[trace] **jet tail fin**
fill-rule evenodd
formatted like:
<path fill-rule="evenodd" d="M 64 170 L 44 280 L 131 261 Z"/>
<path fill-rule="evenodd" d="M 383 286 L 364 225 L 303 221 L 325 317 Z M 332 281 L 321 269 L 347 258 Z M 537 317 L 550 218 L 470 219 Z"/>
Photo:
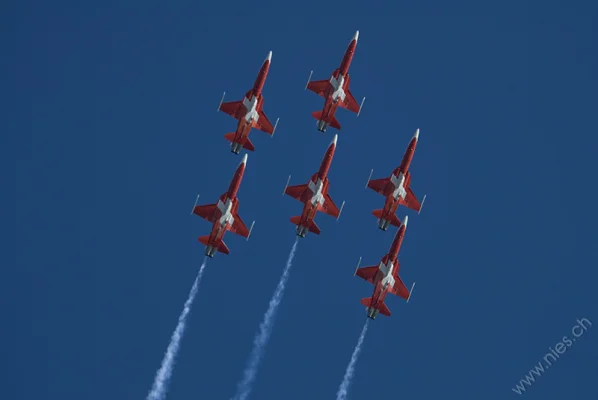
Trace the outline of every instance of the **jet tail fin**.
<path fill-rule="evenodd" d="M 396 227 L 400 227 L 401 226 L 401 222 L 398 217 L 394 214 L 384 216 L 383 209 L 377 209 L 372 212 L 373 215 L 379 219 L 381 219 L 384 217 L 393 225 Z"/>
<path fill-rule="evenodd" d="M 330 126 L 339 130 L 341 129 L 341 126 L 339 122 L 334 115 L 332 118 L 330 122 Z"/>
<path fill-rule="evenodd" d="M 204 245 L 206 245 L 207 247 L 209 240 L 209 236 L 202 236 L 198 238 L 198 241 Z"/>
<path fill-rule="evenodd" d="M 389 316 L 391 315 L 391 312 L 384 302 L 379 305 L 379 310 L 382 315 Z"/>
<path fill-rule="evenodd" d="M 385 303 L 380 303 L 376 309 L 378 309 L 381 315 L 390 316 L 391 312 Z M 365 306 L 367 308 L 371 307 L 372 299 L 371 297 L 367 298 L 362 298 L 361 300 L 361 304 Z"/>
<path fill-rule="evenodd" d="M 248 137 L 242 142 L 237 142 L 242 145 L 242 147 L 250 151 L 254 151 L 255 149 L 254 145 L 253 144 Z M 235 143 L 236 132 L 232 132 L 224 135 L 225 139 L 231 142 L 231 143 Z"/>
<path fill-rule="evenodd" d="M 334 128 L 338 129 L 339 131 L 341 128 L 341 126 L 339 122 L 334 115 L 330 118 L 330 121 L 325 121 L 327 122 Z M 316 120 L 321 121 L 322 119 L 322 111 L 314 111 L 316 112 L 312 112 L 312 115 Z"/>
<path fill-rule="evenodd" d="M 223 240 L 218 240 L 214 245 L 218 251 L 224 254 L 229 254 L 230 252 L 229 248 L 226 245 Z M 203 244 L 207 246 L 210 246 L 209 242 L 210 236 L 205 235 L 207 236 L 202 236 L 198 238 L 198 241 Z"/>
<path fill-rule="evenodd" d="M 316 225 L 315 221 L 311 220 L 308 226 L 306 226 L 309 231 L 315 234 L 319 235 L 321 231 L 320 230 L 318 226 Z M 290 221 L 295 225 L 299 226 L 301 223 L 301 216 L 294 216 L 290 218 Z"/>
<path fill-rule="evenodd" d="M 320 230 L 320 229 L 316 224 L 314 220 L 310 221 L 310 224 L 308 228 L 310 232 L 314 233 L 319 235 L 321 231 Z"/>

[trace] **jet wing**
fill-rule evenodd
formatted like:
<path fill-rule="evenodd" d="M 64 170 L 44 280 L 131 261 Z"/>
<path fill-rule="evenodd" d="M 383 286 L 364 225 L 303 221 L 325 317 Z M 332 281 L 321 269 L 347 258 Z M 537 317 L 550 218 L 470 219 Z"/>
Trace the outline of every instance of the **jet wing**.
<path fill-rule="evenodd" d="M 405 299 L 408 299 L 410 294 L 408 289 L 406 287 L 399 276 L 395 276 L 395 281 L 394 286 L 388 291 L 391 293 Z"/>
<path fill-rule="evenodd" d="M 406 195 L 405 199 L 401 198 L 400 197 L 399 203 L 409 208 L 419 212 L 421 207 L 421 205 L 419 201 L 418 201 L 410 187 L 406 190 Z"/>
<path fill-rule="evenodd" d="M 211 222 L 213 222 L 213 218 L 217 209 L 217 205 L 215 204 L 211 204 L 207 205 L 199 206 L 194 206 L 193 213 Z"/>
<path fill-rule="evenodd" d="M 370 180 L 367 185 L 369 188 L 382 195 L 385 195 L 385 189 L 389 182 L 390 182 L 390 178 L 382 178 L 380 179 Z"/>
<path fill-rule="evenodd" d="M 307 89 L 319 95 L 319 96 L 326 97 L 328 88 L 329 88 L 330 82 L 327 80 L 321 80 L 319 81 L 310 81 L 307 86 Z"/>
<path fill-rule="evenodd" d="M 240 217 L 236 212 L 233 217 L 234 217 L 234 221 L 230 229 L 231 232 L 237 234 L 246 238 L 249 236 L 249 231 L 247 227 Z"/>
<path fill-rule="evenodd" d="M 259 112 L 259 117 L 257 122 L 255 126 L 258 130 L 262 131 L 271 135 L 273 134 L 274 129 L 271 123 L 268 119 L 265 114 L 261 109 Z"/>
<path fill-rule="evenodd" d="M 324 203 L 321 205 L 320 210 L 321 211 L 336 218 L 338 218 L 338 217 L 340 213 L 338 208 L 335 204 L 331 198 L 329 194 L 325 194 L 324 197 Z"/>
<path fill-rule="evenodd" d="M 291 186 L 287 187 L 285 191 L 286 194 L 296 199 L 297 200 L 302 201 L 301 197 L 305 191 L 305 190 L 309 189 L 307 184 L 301 184 L 303 185 L 299 185 Z"/>
<path fill-rule="evenodd" d="M 360 108 L 360 107 L 356 100 L 348 88 L 345 93 L 345 99 L 339 104 L 341 107 L 353 112 L 358 113 Z"/>
<path fill-rule="evenodd" d="M 243 106 L 241 101 L 232 101 L 234 102 L 230 102 L 222 103 L 219 109 L 232 117 L 236 118 L 236 114 L 239 109 L 239 107 Z"/>
<path fill-rule="evenodd" d="M 369 266 L 371 267 L 366 267 L 358 268 L 356 271 L 355 275 L 356 275 L 369 282 L 373 284 L 374 284 L 374 280 L 377 272 L 378 272 L 378 266 Z"/>

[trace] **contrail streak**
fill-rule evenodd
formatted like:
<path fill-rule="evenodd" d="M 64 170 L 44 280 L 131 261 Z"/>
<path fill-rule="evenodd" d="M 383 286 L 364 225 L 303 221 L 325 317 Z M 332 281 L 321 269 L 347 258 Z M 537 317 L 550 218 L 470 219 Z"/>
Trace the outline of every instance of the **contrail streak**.
<path fill-rule="evenodd" d="M 336 400 L 344 400 L 347 398 L 348 390 L 350 384 L 353 377 L 355 365 L 358 359 L 365 336 L 367 331 L 368 325 L 369 320 L 367 318 L 358 341 L 344 375 L 343 380 L 338 390 Z"/>
<path fill-rule="evenodd" d="M 252 384 L 255 379 L 260 361 L 263 356 L 265 348 L 270 336 L 277 309 L 282 299 L 286 283 L 287 282 L 298 242 L 297 238 L 290 252 L 285 268 L 274 293 L 269 303 L 269 306 L 265 314 L 258 333 L 255 337 L 252 351 L 247 365 L 244 371 L 243 379 L 238 383 L 237 392 L 233 399 L 241 400 L 245 400 L 248 396 L 252 388 Z"/>
<path fill-rule="evenodd" d="M 152 388 L 147 397 L 147 400 L 163 400 L 165 396 L 174 365 L 174 361 L 179 349 L 181 340 L 183 336 L 186 325 L 188 315 L 191 309 L 192 304 L 198 290 L 199 284 L 203 275 L 204 270 L 207 264 L 207 258 L 205 258 L 199 270 L 187 299 L 184 305 L 183 311 L 179 317 L 177 326 L 173 333 L 165 354 L 160 368 L 157 372 Z"/>

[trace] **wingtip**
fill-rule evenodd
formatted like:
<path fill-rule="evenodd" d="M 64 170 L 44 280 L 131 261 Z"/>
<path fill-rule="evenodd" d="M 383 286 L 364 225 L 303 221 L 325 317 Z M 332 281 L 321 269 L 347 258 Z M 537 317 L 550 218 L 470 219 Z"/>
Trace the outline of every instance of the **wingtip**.
<path fill-rule="evenodd" d="M 417 140 L 418 140 L 420 131 L 419 128 L 418 128 L 415 133 L 413 137 L 414 138 Z"/>
<path fill-rule="evenodd" d="M 243 157 L 241 161 L 242 162 L 240 163 L 245 165 L 247 162 L 248 156 L 247 152 Z"/>
<path fill-rule="evenodd" d="M 266 61 L 272 62 L 271 61 L 272 55 L 272 51 L 269 51 L 268 55 L 266 59 Z"/>
<path fill-rule="evenodd" d="M 403 222 L 403 225 L 406 229 L 408 222 L 408 216 L 406 215 Z"/>
<path fill-rule="evenodd" d="M 359 35 L 359 30 L 357 30 L 354 36 L 353 41 L 354 39 L 357 43 Z"/>
<path fill-rule="evenodd" d="M 338 134 L 335 134 L 331 142 L 331 145 L 335 145 L 336 147 L 338 136 Z"/>

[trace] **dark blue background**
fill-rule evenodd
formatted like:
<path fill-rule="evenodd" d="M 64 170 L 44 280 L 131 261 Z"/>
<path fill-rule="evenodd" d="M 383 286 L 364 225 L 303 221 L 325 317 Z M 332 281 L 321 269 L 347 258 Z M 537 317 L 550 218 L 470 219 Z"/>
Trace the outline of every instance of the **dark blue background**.
<path fill-rule="evenodd" d="M 343 127 L 330 173 L 330 193 L 338 204 L 348 201 L 339 222 L 321 213 L 316 217 L 323 234 L 301 240 L 284 300 L 251 397 L 255 399 L 333 399 L 365 318 L 359 299 L 371 295 L 372 286 L 353 276 L 356 261 L 363 255 L 363 266 L 376 264 L 389 248 L 395 230 L 379 231 L 371 211 L 384 205 L 382 197 L 364 188 L 371 167 L 375 178 L 386 176 L 396 167 L 416 127 L 422 129 L 412 168 L 412 188 L 419 197 L 428 194 L 421 216 L 402 207 L 398 217 L 411 216 L 400 256 L 402 279 L 417 283 L 409 305 L 394 296 L 386 301 L 394 315 L 375 319 L 368 334 L 350 393 L 351 399 L 412 398 L 504 399 L 516 395 L 510 389 L 583 316 L 597 324 L 596 264 L 597 76 L 595 2 L 547 1 L 402 1 L 389 8 L 353 1 L 255 4 L 235 1 L 221 4 L 192 1 L 162 2 L 153 1 L 7 2 L 0 13 L 2 56 L 1 75 L 2 264 L 0 282 L 3 399 L 145 399 L 204 253 L 196 237 L 209 233 L 209 223 L 188 214 L 199 191 L 202 204 L 213 203 L 227 188 L 240 157 L 232 154 L 223 135 L 235 129 L 235 120 L 216 110 L 223 90 L 230 100 L 239 100 L 250 87 L 267 52 L 273 50 L 272 66 L 264 90 L 266 114 L 281 121 L 273 139 L 256 130 L 250 137 L 255 144 L 240 191 L 240 214 L 247 223 L 257 220 L 250 242 L 228 233 L 229 256 L 218 254 L 210 261 L 193 310 L 170 387 L 168 399 L 227 399 L 233 394 L 252 346 L 253 338 L 296 235 L 288 218 L 301 212 L 301 204 L 281 193 L 289 173 L 293 184 L 305 183 L 316 170 L 334 131 L 318 133 L 310 113 L 321 108 L 324 100 L 303 89 L 311 69 L 315 79 L 326 79 L 339 62 L 355 30 L 361 32 L 351 72 L 354 97 L 368 97 L 360 117 L 341 109 L 337 116 Z M 598 336 L 595 325 L 524 395 L 529 399 L 596 398 Z"/>

